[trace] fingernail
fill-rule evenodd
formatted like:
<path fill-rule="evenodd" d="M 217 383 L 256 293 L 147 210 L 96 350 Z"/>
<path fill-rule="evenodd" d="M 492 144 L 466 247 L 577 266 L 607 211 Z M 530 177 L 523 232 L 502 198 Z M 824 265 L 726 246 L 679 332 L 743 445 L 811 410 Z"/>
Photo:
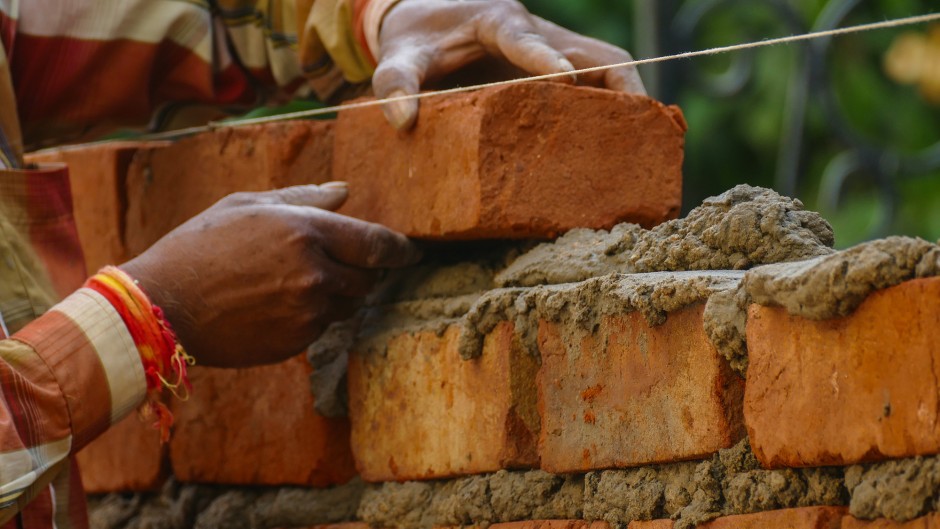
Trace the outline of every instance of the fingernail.
<path fill-rule="evenodd" d="M 559 70 L 563 72 L 567 72 L 574 71 L 575 69 L 574 65 L 567 59 L 561 56 L 558 61 Z M 575 74 L 572 74 L 566 77 L 560 77 L 561 80 L 565 81 L 569 81 L 573 84 L 577 82 L 577 78 Z"/>
<path fill-rule="evenodd" d="M 413 124 L 417 110 L 417 101 L 413 100 L 406 100 L 402 101 L 398 101 L 386 104 L 384 108 L 387 119 L 395 128 L 400 130 L 408 128 Z M 396 90 L 389 95 L 390 98 L 402 97 L 409 94 L 401 90 Z"/>
<path fill-rule="evenodd" d="M 321 188 L 334 189 L 348 189 L 348 183 L 344 181 L 332 181 L 320 185 Z"/>

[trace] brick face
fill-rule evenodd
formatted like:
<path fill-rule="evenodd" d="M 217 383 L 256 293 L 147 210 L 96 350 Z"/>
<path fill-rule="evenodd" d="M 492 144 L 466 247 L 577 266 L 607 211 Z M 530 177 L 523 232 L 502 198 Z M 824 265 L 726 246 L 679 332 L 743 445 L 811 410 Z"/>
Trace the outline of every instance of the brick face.
<path fill-rule="evenodd" d="M 699 529 L 840 529 L 842 518 L 846 511 L 844 507 L 807 507 L 803 508 L 786 509 L 749 514 L 727 516 L 699 525 Z"/>
<path fill-rule="evenodd" d="M 511 324 L 505 321 L 486 337 L 482 356 L 478 360 L 462 361 L 457 351 L 458 328 L 452 326 L 440 338 L 433 332 L 406 333 L 388 341 L 387 354 L 351 355 L 349 370 L 350 416 L 352 423 L 352 445 L 358 470 L 365 481 L 387 481 L 442 478 L 459 475 L 497 471 L 502 468 L 538 466 L 535 450 L 538 422 L 535 406 L 535 375 L 537 361 L 521 349 Z"/>
<path fill-rule="evenodd" d="M 345 419 L 327 419 L 314 412 L 309 380 L 310 366 L 302 355 L 278 364 L 244 369 L 193 368 L 191 378 L 194 390 L 187 402 L 174 401 L 173 408 L 177 421 L 170 444 L 170 457 L 174 474 L 182 482 L 273 485 L 286 484 L 324 486 L 347 482 L 355 473 L 349 446 L 349 422 Z"/>
<path fill-rule="evenodd" d="M 769 467 L 838 465 L 940 452 L 940 386 L 940 350 L 936 345 L 940 337 L 940 278 L 914 280 L 874 293 L 849 317 L 816 322 L 788 315 L 784 309 L 751 306 L 747 328 L 750 363 L 745 398 L 745 418 L 753 450 L 762 463 Z"/>
<path fill-rule="evenodd" d="M 841 529 L 940 529 L 940 515 L 933 513 L 920 518 L 906 522 L 895 522 L 887 519 L 871 520 L 860 520 L 850 516 L 845 516 L 842 521 Z"/>
<path fill-rule="evenodd" d="M 261 191 L 293 185 L 325 182 L 331 180 L 333 122 L 324 121 L 291 121 L 280 123 L 225 129 L 198 135 L 178 141 L 169 146 L 143 150 L 136 156 L 129 169 L 128 180 L 127 249 L 131 256 L 139 254 L 168 232 L 230 193 L 241 191 Z"/>
<path fill-rule="evenodd" d="M 620 221 L 631 221 L 649 227 L 677 216 L 681 202 L 681 176 L 685 123 L 677 107 L 666 107 L 651 99 L 604 90 L 549 83 L 533 83 L 423 100 L 415 129 L 404 134 L 389 127 L 378 107 L 339 112 L 334 159 L 334 177 L 351 183 L 350 201 L 340 212 L 384 224 L 411 236 L 435 239 L 546 237 L 576 227 L 608 228 Z"/>
<path fill-rule="evenodd" d="M 539 448 L 543 469 L 552 472 L 582 472 L 594 469 L 625 467 L 707 457 L 718 449 L 730 447 L 742 436 L 741 403 L 744 381 L 733 373 L 705 336 L 702 324 L 704 305 L 698 304 L 672 313 L 664 324 L 651 328 L 640 312 L 604 318 L 595 332 L 580 330 L 566 333 L 555 324 L 542 322 L 539 331 L 539 344 L 543 364 L 538 376 L 539 402 L 542 426 Z"/>
<path fill-rule="evenodd" d="M 523 521 L 493 524 L 490 527 L 494 529 L 610 529 L 610 525 L 606 522 L 602 521 L 566 520 L 533 520 L 529 521 Z"/>
<path fill-rule="evenodd" d="M 75 219 L 85 257 L 87 271 L 91 274 L 105 265 L 123 263 L 128 257 L 124 243 L 124 216 L 126 205 L 125 179 L 133 157 L 139 148 L 156 148 L 166 143 L 115 142 L 80 148 L 47 150 L 27 155 L 27 163 L 66 163 L 69 169 Z"/>
<path fill-rule="evenodd" d="M 136 413 L 132 413 L 81 450 L 77 456 L 85 491 L 91 494 L 126 491 L 150 491 L 158 489 L 168 474 L 168 463 L 166 445 L 161 445 L 159 432 L 148 422 L 142 421 Z"/>
<path fill-rule="evenodd" d="M 674 525 L 674 521 L 667 519 L 661 519 L 663 520 L 643 521 L 632 521 L 627 527 L 627 529 L 673 529 Z"/>

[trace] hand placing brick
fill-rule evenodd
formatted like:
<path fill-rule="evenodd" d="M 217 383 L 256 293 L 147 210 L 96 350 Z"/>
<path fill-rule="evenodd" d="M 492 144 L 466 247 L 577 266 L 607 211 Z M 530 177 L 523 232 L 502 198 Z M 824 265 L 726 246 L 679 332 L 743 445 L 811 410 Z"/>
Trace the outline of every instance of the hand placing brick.
<path fill-rule="evenodd" d="M 681 200 L 681 171 L 686 125 L 679 110 L 642 96 L 554 83 L 529 83 L 423 100 L 416 128 L 403 134 L 389 126 L 378 107 L 341 111 L 336 126 L 333 178 L 350 182 L 350 199 L 340 212 L 389 226 L 410 236 L 433 239 L 518 238 L 546 238 L 576 227 L 608 228 L 624 220 L 650 227 L 678 216 Z"/>

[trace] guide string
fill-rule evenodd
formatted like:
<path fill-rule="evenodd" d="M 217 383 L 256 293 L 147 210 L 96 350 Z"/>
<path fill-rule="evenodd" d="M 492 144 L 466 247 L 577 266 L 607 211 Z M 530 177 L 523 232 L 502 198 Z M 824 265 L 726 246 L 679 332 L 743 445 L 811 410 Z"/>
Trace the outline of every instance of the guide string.
<path fill-rule="evenodd" d="M 319 116 L 346 110 L 365 108 L 401 101 L 418 100 L 452 94 L 468 92 L 489 88 L 567 77 L 617 68 L 643 65 L 713 55 L 790 43 L 820 39 L 849 34 L 940 21 L 940 13 L 927 14 L 839 28 L 727 46 L 718 47 L 651 58 L 641 59 L 556 73 L 531 76 L 487 83 L 358 102 L 256 118 L 233 121 L 211 122 L 205 125 L 143 135 L 134 139 L 147 140 L 171 139 L 207 131 L 291 120 Z M 63 146 L 67 149 L 90 145 L 86 144 Z"/>

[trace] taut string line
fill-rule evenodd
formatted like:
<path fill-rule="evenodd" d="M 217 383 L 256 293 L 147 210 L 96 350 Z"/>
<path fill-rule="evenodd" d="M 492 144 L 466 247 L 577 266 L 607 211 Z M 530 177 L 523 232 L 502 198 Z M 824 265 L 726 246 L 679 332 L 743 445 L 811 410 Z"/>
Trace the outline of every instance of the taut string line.
<path fill-rule="evenodd" d="M 445 95 L 474 91 L 487 88 L 513 85 L 534 81 L 547 80 L 623 67 L 652 64 L 675 60 L 722 54 L 737 51 L 825 38 L 855 33 L 940 21 L 940 13 L 926 14 L 809 33 L 769 39 L 753 42 L 706 49 L 652 58 L 642 59 L 563 72 L 525 77 L 476 85 L 461 87 L 345 104 L 329 107 L 235 121 L 211 122 L 205 125 L 145 135 L 138 139 L 168 139 L 206 131 L 290 120 L 318 116 L 347 110 L 371 107 L 401 101 L 417 100 Z"/>

